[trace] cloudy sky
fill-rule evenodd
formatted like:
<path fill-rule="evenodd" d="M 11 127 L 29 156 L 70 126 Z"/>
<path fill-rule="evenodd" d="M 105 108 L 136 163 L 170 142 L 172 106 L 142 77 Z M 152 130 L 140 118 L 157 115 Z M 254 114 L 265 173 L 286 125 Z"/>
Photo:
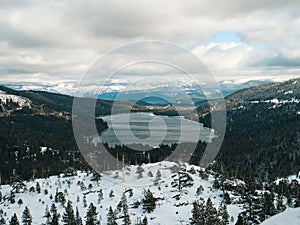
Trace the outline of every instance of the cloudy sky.
<path fill-rule="evenodd" d="M 0 81 L 5 82 L 54 82 L 75 81 L 81 78 L 95 61 L 102 55 L 111 49 L 130 42 L 152 39 L 173 42 L 187 48 L 197 55 L 215 74 L 216 78 L 220 80 L 233 79 L 249 79 L 264 78 L 285 79 L 300 76 L 300 0 L 294 0 L 247 0 L 243 1 L 235 0 L 222 1 L 214 0 L 191 0 L 187 1 L 177 0 L 168 1 L 154 0 L 149 1 L 133 0 L 120 1 L 108 0 L 50 0 L 46 1 L 32 0 L 1 0 L 0 5 Z M 142 71 L 132 69 L 131 72 L 138 74 Z M 167 55 L 173 53 L 161 52 Z"/>

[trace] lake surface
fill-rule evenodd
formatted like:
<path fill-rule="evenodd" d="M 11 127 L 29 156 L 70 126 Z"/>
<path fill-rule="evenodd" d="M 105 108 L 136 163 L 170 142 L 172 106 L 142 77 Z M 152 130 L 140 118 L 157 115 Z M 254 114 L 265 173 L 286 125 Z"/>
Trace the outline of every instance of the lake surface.
<path fill-rule="evenodd" d="M 151 113 L 129 113 L 127 114 L 120 114 L 101 117 L 102 119 L 108 123 L 109 129 L 105 131 L 102 135 L 93 139 L 93 143 L 101 142 L 106 143 L 110 146 L 125 144 L 141 144 L 148 145 L 152 147 L 158 146 L 161 144 L 166 144 L 190 142 L 196 142 L 199 140 L 210 142 L 215 135 L 213 130 L 202 126 L 203 124 L 180 117 L 157 116 Z"/>

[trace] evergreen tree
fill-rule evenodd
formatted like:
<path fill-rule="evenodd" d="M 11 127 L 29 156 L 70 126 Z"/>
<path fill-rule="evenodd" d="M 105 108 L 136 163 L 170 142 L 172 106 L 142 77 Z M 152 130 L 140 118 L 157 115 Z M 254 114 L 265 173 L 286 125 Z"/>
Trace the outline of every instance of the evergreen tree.
<path fill-rule="evenodd" d="M 98 224 L 97 215 L 98 214 L 96 210 L 96 207 L 92 204 L 94 203 L 90 203 L 87 213 L 86 218 L 86 225 L 94 225 Z"/>
<path fill-rule="evenodd" d="M 156 199 L 154 197 L 152 192 L 148 189 L 146 192 L 144 189 L 144 199 L 142 200 L 144 212 L 145 211 L 149 213 L 153 212 L 156 207 Z"/>
<path fill-rule="evenodd" d="M 56 204 L 52 204 L 50 211 L 52 215 L 51 216 L 50 225 L 59 225 L 59 219 L 60 215 L 57 213 L 57 209 L 55 205 Z"/>
<path fill-rule="evenodd" d="M 193 203 L 192 214 L 192 218 L 190 218 L 191 222 L 190 224 L 193 225 L 205 225 L 206 220 L 205 215 L 205 206 L 203 201 L 198 202 L 196 201 L 194 202 Z"/>
<path fill-rule="evenodd" d="M 19 221 L 15 212 L 14 214 L 11 218 L 10 223 L 9 221 L 9 225 L 19 225 Z"/>
<path fill-rule="evenodd" d="M 5 225 L 6 223 L 6 222 L 3 216 L 5 215 L 3 215 L 4 213 L 2 209 L 0 209 L 0 225 Z"/>
<path fill-rule="evenodd" d="M 83 197 L 83 202 L 84 208 L 87 207 L 87 202 L 85 194 Z"/>
<path fill-rule="evenodd" d="M 279 197 L 278 197 L 276 209 L 277 209 L 277 213 L 283 212 L 286 208 L 286 207 L 283 202 L 283 197 L 281 196 Z"/>
<path fill-rule="evenodd" d="M 41 188 L 39 182 L 37 182 L 36 185 L 36 191 L 39 193 L 41 193 Z"/>
<path fill-rule="evenodd" d="M 225 191 L 224 194 L 224 198 L 225 204 L 231 204 L 231 199 L 229 193 Z"/>
<path fill-rule="evenodd" d="M 45 216 L 46 218 L 46 225 L 49 225 L 51 222 L 50 223 L 51 219 L 51 215 L 49 210 L 48 205 L 46 205 L 45 212 L 44 218 Z"/>
<path fill-rule="evenodd" d="M 125 193 L 123 193 L 121 197 L 121 199 L 116 208 L 117 208 L 117 212 L 121 212 L 122 209 L 124 204 L 127 204 L 127 201 Z"/>
<path fill-rule="evenodd" d="M 295 200 L 294 206 L 295 208 L 300 207 L 300 196 L 298 196 Z"/>
<path fill-rule="evenodd" d="M 220 207 L 219 211 L 222 217 L 222 220 L 223 224 L 227 225 L 228 223 L 229 225 L 229 217 L 230 217 L 227 210 L 227 206 L 225 202 L 222 202 L 220 206 Z"/>
<path fill-rule="evenodd" d="M 143 220 L 142 225 L 148 225 L 148 221 L 146 215 Z"/>
<path fill-rule="evenodd" d="M 127 201 L 125 194 L 123 194 L 121 202 L 122 202 L 122 217 L 124 218 L 123 221 L 123 225 L 130 225 L 131 223 L 129 214 L 128 210 L 128 206 Z"/>
<path fill-rule="evenodd" d="M 68 225 L 74 225 L 76 224 L 75 219 L 74 212 L 71 201 L 68 201 L 66 208 L 65 206 L 65 211 L 62 217 L 63 224 Z"/>
<path fill-rule="evenodd" d="M 154 181 L 154 185 L 158 185 L 158 184 L 161 179 L 161 174 L 160 170 L 157 170 L 156 176 Z"/>
<path fill-rule="evenodd" d="M 19 198 L 18 203 L 20 207 L 23 203 L 23 200 L 21 199 L 20 200 Z"/>
<path fill-rule="evenodd" d="M 111 206 L 110 205 L 109 211 L 107 217 L 107 225 L 117 225 L 116 220 L 116 216 L 114 211 L 113 211 Z"/>
<path fill-rule="evenodd" d="M 82 225 L 83 224 L 82 219 L 79 214 L 78 207 L 76 207 L 76 211 L 75 222 L 76 225 Z"/>
<path fill-rule="evenodd" d="M 199 195 L 203 193 L 204 189 L 202 185 L 201 185 L 197 188 L 196 193 L 198 195 Z"/>
<path fill-rule="evenodd" d="M 270 193 L 266 192 L 265 192 L 263 196 L 263 206 L 262 213 L 265 215 L 272 216 L 276 214 L 276 211 L 274 203 L 274 195 Z"/>
<path fill-rule="evenodd" d="M 115 197 L 113 190 L 111 190 L 109 196 L 111 198 Z"/>
<path fill-rule="evenodd" d="M 209 197 L 206 203 L 206 208 L 205 212 L 206 222 L 207 225 L 218 225 L 222 224 L 221 221 L 218 216 L 220 216 L 217 214 L 219 214 L 216 208 L 214 207 L 212 202 L 210 198 Z"/>
<path fill-rule="evenodd" d="M 136 171 L 137 176 L 138 174 L 137 179 L 143 178 L 143 174 L 144 170 L 142 166 L 139 165 L 136 170 Z"/>
<path fill-rule="evenodd" d="M 25 225 L 31 225 L 32 223 L 32 217 L 30 211 L 28 207 L 25 207 L 25 208 L 22 215 L 22 224 Z"/>
<path fill-rule="evenodd" d="M 239 214 L 238 217 L 238 219 L 235 225 L 245 225 L 243 221 L 243 218 L 242 214 Z"/>
<path fill-rule="evenodd" d="M 176 188 L 180 191 L 185 187 L 189 187 L 193 186 L 194 182 L 192 178 L 185 170 L 185 168 L 180 167 L 177 171 L 177 175 L 171 183 L 172 187 Z"/>

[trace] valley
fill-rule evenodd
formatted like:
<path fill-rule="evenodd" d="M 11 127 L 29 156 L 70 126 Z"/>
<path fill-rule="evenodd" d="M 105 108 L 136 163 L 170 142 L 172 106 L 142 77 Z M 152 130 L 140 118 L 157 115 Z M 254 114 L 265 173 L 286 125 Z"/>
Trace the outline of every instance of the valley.
<path fill-rule="evenodd" d="M 1 97 L 2 112 L 0 132 L 0 167 L 1 181 L 0 220 L 8 223 L 15 212 L 20 222 L 25 207 L 29 207 L 33 220 L 33 224 L 51 224 L 52 212 L 46 218 L 44 212 L 54 204 L 60 215 L 59 221 L 63 221 L 64 212 L 70 200 L 75 214 L 77 207 L 80 218 L 84 221 L 91 202 L 96 207 L 97 219 L 102 224 L 106 224 L 110 205 L 114 213 L 117 224 L 122 224 L 125 217 L 130 218 L 131 224 L 142 224 L 146 215 L 148 224 L 192 224 L 194 210 L 198 207 L 213 207 L 218 211 L 215 224 L 259 224 L 275 214 L 300 206 L 300 184 L 298 175 L 300 162 L 299 119 L 300 79 L 278 83 L 266 84 L 240 90 L 225 97 L 227 120 L 227 126 L 223 144 L 214 162 L 206 169 L 198 166 L 209 140 L 198 140 L 191 137 L 196 143 L 196 148 L 192 155 L 180 155 L 172 162 L 164 161 L 177 147 L 188 150 L 193 143 L 174 143 L 170 142 L 162 144 L 140 143 L 131 142 L 128 146 L 121 144 L 105 145 L 108 151 L 116 160 L 117 170 L 114 165 L 103 165 L 103 172 L 98 173 L 86 163 L 79 150 L 73 134 L 72 125 L 72 96 L 38 91 L 18 91 L 1 86 Z M 211 127 L 210 106 L 218 112 L 218 99 L 208 102 L 203 102 L 195 108 L 182 108 L 185 118 L 202 124 L 207 131 Z M 95 111 L 97 133 L 84 134 L 90 137 L 107 134 L 111 124 L 105 117 L 111 114 L 113 101 L 97 99 Z M 149 116 L 159 115 L 166 118 L 170 122 L 179 115 L 173 106 L 162 106 L 142 103 L 129 110 L 135 115 L 143 113 Z M 144 194 L 148 188 L 157 200 L 155 209 L 147 213 L 142 205 Z M 131 103 L 120 100 L 117 117 L 128 110 Z M 144 145 L 147 154 L 132 150 L 135 145 Z M 127 205 L 118 207 L 120 200 L 125 194 Z M 145 125 L 144 130 L 150 129 L 149 119 L 140 123 Z M 165 222 L 164 214 L 172 214 L 172 221 Z M 54 198 L 58 194 L 65 197 L 63 201 Z M 226 220 L 221 213 L 226 204 Z M 159 169 L 161 176 L 159 182 L 155 178 Z M 90 148 L 97 150 L 97 144 L 92 143 Z M 189 157 L 188 164 L 179 161 Z M 21 185 L 22 189 L 15 192 L 16 185 Z M 40 192 L 35 189 L 38 182 L 41 187 Z M 152 134 L 138 133 L 145 138 Z M 125 216 L 123 206 L 128 208 Z M 118 169 L 122 163 L 128 165 Z M 185 182 L 188 186 L 180 188 Z M 115 197 L 109 195 L 112 190 Z M 197 194 L 200 185 L 201 192 Z M 132 188 L 133 196 L 129 193 Z"/>

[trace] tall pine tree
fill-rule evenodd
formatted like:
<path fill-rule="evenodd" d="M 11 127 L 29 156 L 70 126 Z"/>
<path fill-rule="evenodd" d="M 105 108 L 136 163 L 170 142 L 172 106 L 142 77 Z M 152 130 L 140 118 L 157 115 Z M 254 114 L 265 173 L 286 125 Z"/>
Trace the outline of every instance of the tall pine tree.
<path fill-rule="evenodd" d="M 143 205 L 143 209 L 147 212 L 149 213 L 153 212 L 156 207 L 156 199 L 154 197 L 152 192 L 148 189 L 146 192 L 144 189 L 144 199 L 142 201 Z"/>
<path fill-rule="evenodd" d="M 22 215 L 22 224 L 25 225 L 31 225 L 32 223 L 32 217 L 30 211 L 28 207 L 25 207 L 25 208 Z"/>
<path fill-rule="evenodd" d="M 76 212 L 75 221 L 76 225 L 82 225 L 83 224 L 82 219 L 80 216 L 78 209 L 78 207 L 76 207 Z"/>
<path fill-rule="evenodd" d="M 115 213 L 110 205 L 109 211 L 107 215 L 107 225 L 117 225 L 116 221 L 116 217 Z"/>
<path fill-rule="evenodd" d="M 19 221 L 15 212 L 14 214 L 11 218 L 10 223 L 9 221 L 9 225 L 19 225 Z"/>
<path fill-rule="evenodd" d="M 86 218 L 86 225 L 94 225 L 98 224 L 97 215 L 98 214 L 96 210 L 96 207 L 92 204 L 94 203 L 90 203 L 87 213 Z"/>
<path fill-rule="evenodd" d="M 52 204 L 50 211 L 52 215 L 51 216 L 50 225 L 59 225 L 59 219 L 60 215 L 57 213 L 57 209 L 55 205 L 56 204 Z"/>
<path fill-rule="evenodd" d="M 65 211 L 62 217 L 63 224 L 66 225 L 76 225 L 75 219 L 74 212 L 71 201 L 68 201 L 66 208 L 65 206 Z"/>

